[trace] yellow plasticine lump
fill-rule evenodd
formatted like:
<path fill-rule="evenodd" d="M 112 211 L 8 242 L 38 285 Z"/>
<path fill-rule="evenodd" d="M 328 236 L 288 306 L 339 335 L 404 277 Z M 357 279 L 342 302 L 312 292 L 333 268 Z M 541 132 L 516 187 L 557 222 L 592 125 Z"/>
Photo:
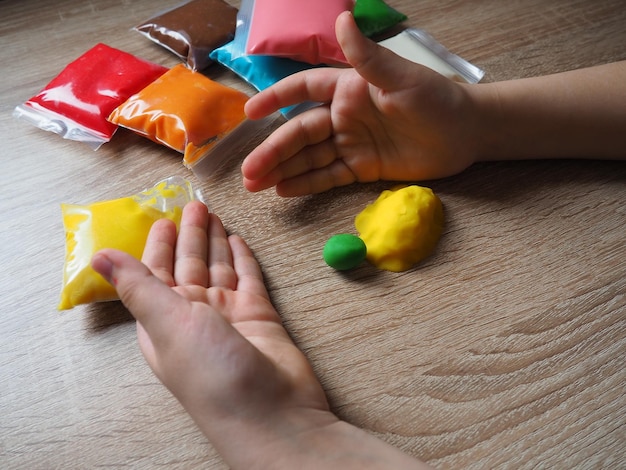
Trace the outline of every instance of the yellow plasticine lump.
<path fill-rule="evenodd" d="M 174 177 L 157 183 L 154 187 L 132 196 L 84 205 L 62 204 L 61 208 L 66 238 L 66 251 L 61 298 L 57 309 L 65 310 L 81 304 L 119 299 L 115 289 L 103 278 L 91 268 L 91 259 L 96 252 L 103 248 L 114 248 L 127 252 L 136 258 L 141 259 L 150 228 L 155 221 L 162 218 L 167 218 L 179 225 L 184 205 L 195 197 L 190 184 L 182 178 Z"/>
<path fill-rule="evenodd" d="M 378 268 L 395 272 L 405 271 L 432 253 L 441 235 L 444 224 L 443 206 L 439 198 L 429 188 L 414 185 L 410 186 L 402 186 L 383 191 L 376 201 L 365 208 L 355 219 L 355 226 L 367 248 L 367 260 Z"/>

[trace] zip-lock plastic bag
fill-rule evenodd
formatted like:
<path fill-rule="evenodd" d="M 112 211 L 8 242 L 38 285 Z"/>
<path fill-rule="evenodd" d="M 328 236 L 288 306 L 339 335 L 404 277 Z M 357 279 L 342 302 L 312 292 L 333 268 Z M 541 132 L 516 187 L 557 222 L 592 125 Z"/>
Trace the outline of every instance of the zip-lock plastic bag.
<path fill-rule="evenodd" d="M 214 176 L 226 164 L 231 160 L 251 150 L 251 143 L 257 142 L 264 138 L 269 134 L 269 130 L 275 126 L 277 122 L 284 122 L 284 118 L 280 113 L 276 112 L 262 119 L 254 120 L 246 119 L 240 124 L 211 147 L 201 152 L 194 153 L 193 158 L 183 160 L 184 165 L 191 170 L 201 180 L 209 179 Z"/>
<path fill-rule="evenodd" d="M 484 77 L 484 71 L 462 58 L 452 53 L 428 33 L 420 29 L 409 28 L 394 36 L 378 43 L 383 46 L 408 60 L 425 66 L 453 80 L 476 84 Z"/>
<path fill-rule="evenodd" d="M 347 65 L 346 59 L 336 39 L 335 30 L 335 19 L 344 11 L 353 11 L 354 0 L 243 0 L 238 14 L 235 40 L 234 57 L 245 55 L 267 55 L 277 57 L 284 57 L 312 64 Z"/>
<path fill-rule="evenodd" d="M 363 34 L 369 37 L 379 34 L 404 21 L 407 20 L 407 16 L 393 8 L 382 0 L 356 0 L 353 13 L 355 21 L 357 25 Z"/>
<path fill-rule="evenodd" d="M 211 59 L 232 71 L 249 84 L 259 91 L 269 87 L 285 77 L 317 66 L 306 63 L 278 57 L 245 55 L 233 58 L 234 41 L 215 49 L 210 55 Z M 298 114 L 320 103 L 304 102 L 279 110 L 285 118 L 290 119 Z"/>
<path fill-rule="evenodd" d="M 193 72 L 184 65 L 180 64 L 174 67 L 113 111 L 109 117 L 110 121 L 184 154 L 184 161 L 193 161 L 198 153 L 204 153 L 245 120 L 244 106 L 249 97 L 245 93 L 214 81 L 199 72 Z"/>
<path fill-rule="evenodd" d="M 97 44 L 63 69 L 61 73 L 36 95 L 15 108 L 14 116 L 47 131 L 56 133 L 67 139 L 85 143 L 95 150 L 112 138 L 117 126 L 107 121 L 108 114 L 130 96 L 136 93 L 169 70 L 159 65 L 140 59 L 130 54 L 103 44 Z"/>
<path fill-rule="evenodd" d="M 127 252 L 136 258 L 141 259 L 150 228 L 155 221 L 162 218 L 172 219 L 179 226 L 183 208 L 189 201 L 202 198 L 184 178 L 174 176 L 159 182 L 152 187 L 131 196 L 83 205 L 73 204 L 62 204 L 61 208 L 66 240 L 66 249 L 61 296 L 58 310 L 65 310 L 81 304 L 119 299 L 115 290 L 102 276 L 91 268 L 91 259 L 96 252 L 104 248 L 114 248 Z"/>
<path fill-rule="evenodd" d="M 208 56 L 212 50 L 232 40 L 235 34 L 237 14 L 238 10 L 223 0 L 191 0 L 158 14 L 136 26 L 133 29 L 173 53 L 186 63 L 189 68 L 195 71 L 204 69 L 211 63 Z"/>

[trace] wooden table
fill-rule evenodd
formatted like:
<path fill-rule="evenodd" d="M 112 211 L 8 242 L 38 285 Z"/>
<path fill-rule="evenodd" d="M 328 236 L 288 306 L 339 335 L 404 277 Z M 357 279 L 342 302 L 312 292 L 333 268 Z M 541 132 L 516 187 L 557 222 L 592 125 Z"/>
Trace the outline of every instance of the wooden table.
<path fill-rule="evenodd" d="M 37 92 L 67 64 L 99 41 L 169 67 L 178 62 L 172 55 L 129 29 L 177 1 L 67 0 L 0 1 L 0 124 L 2 197 L 0 201 L 2 265 L 0 332 L 0 467 L 26 469 L 75 468 L 222 468 L 226 467 L 177 402 L 154 378 L 137 348 L 133 319 L 117 301 L 57 312 L 65 244 L 59 205 L 63 202 L 85 203 L 130 195 L 172 175 L 188 177 L 231 231 L 243 235 L 258 256 L 274 301 L 290 334 L 311 360 L 337 415 L 442 468 L 617 468 L 626 462 L 626 234 L 626 167 L 622 162 L 548 161 L 480 164 L 457 176 L 428 183 L 443 200 L 447 217 L 446 229 L 435 255 L 414 269 L 400 274 L 379 271 L 366 264 L 343 276 L 327 267 L 320 256 L 324 241 L 337 232 L 354 232 L 353 217 L 393 183 L 354 185 L 311 197 L 283 200 L 272 191 L 252 195 L 242 188 L 238 167 L 243 155 L 233 155 L 229 169 L 215 181 L 200 181 L 182 165 L 180 155 L 123 130 L 97 152 L 12 119 L 12 108 Z M 414 1 L 390 0 L 390 4 L 409 15 L 407 25 L 425 29 L 451 50 L 486 70 L 485 81 L 512 79 L 626 59 L 626 11 L 623 0 Z M 251 92 L 237 77 L 215 65 L 205 72 L 215 79 Z"/>

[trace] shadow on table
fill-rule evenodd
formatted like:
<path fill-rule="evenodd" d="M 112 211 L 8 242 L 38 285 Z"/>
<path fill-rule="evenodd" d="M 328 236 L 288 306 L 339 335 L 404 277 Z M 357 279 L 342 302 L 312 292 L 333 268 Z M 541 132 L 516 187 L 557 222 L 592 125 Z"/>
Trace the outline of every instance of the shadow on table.
<path fill-rule="evenodd" d="M 124 306 L 121 301 L 111 301 L 109 302 L 101 302 L 90 305 L 87 311 L 87 328 L 93 333 L 102 333 L 113 327 L 128 323 L 135 321 L 134 318 Z"/>
<path fill-rule="evenodd" d="M 340 210 L 352 216 L 357 214 L 362 208 L 363 203 L 373 202 L 382 191 L 401 184 L 416 184 L 430 188 L 441 197 L 448 195 L 456 195 L 479 201 L 494 201 L 513 204 L 517 201 L 524 201 L 535 192 L 567 185 L 572 186 L 601 185 L 609 183 L 626 183 L 626 162 L 594 160 L 536 160 L 532 161 L 497 162 L 477 163 L 460 174 L 438 180 L 401 182 L 383 181 L 372 183 L 356 183 L 314 195 L 297 198 L 285 207 L 282 217 L 294 224 L 308 224 L 328 221 L 328 214 Z M 362 205 L 354 205 L 355 201 Z"/>

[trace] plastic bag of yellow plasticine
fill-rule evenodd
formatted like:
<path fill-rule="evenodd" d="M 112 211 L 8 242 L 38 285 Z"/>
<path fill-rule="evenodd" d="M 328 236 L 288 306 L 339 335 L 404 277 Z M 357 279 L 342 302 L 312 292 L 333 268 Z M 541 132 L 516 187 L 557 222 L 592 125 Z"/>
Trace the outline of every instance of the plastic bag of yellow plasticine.
<path fill-rule="evenodd" d="M 62 310 L 70 309 L 77 305 L 118 299 L 115 289 L 103 278 L 91 268 L 91 258 L 101 248 L 113 248 L 121 250 L 141 259 L 150 228 L 155 221 L 162 218 L 172 219 L 179 227 L 183 207 L 192 199 L 200 199 L 188 181 L 180 177 L 170 177 L 150 188 L 128 197 L 91 203 L 86 205 L 62 204 L 61 208 L 66 238 L 66 251 L 61 298 L 57 309 Z"/>

